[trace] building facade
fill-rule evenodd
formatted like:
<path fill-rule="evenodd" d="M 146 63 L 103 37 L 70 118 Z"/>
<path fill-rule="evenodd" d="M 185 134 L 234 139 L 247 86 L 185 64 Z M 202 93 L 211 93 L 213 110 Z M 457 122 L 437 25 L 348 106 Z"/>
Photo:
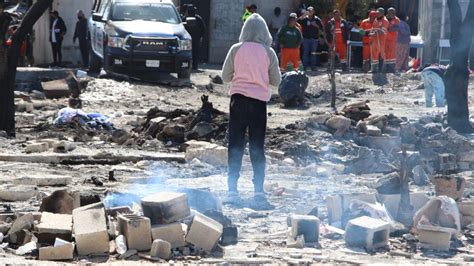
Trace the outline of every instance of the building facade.
<path fill-rule="evenodd" d="M 286 16 L 295 11 L 300 3 L 299 0 L 222 0 L 210 0 L 211 5 L 210 6 L 211 10 L 210 14 L 209 33 L 209 62 L 214 63 L 222 63 L 230 47 L 238 41 L 241 29 L 243 24 L 242 20 L 242 16 L 246 6 L 253 4 L 256 4 L 258 8 L 258 13 L 262 15 L 268 22 L 271 17 L 276 6 L 282 8 L 282 15 Z"/>
<path fill-rule="evenodd" d="M 77 10 L 83 10 L 87 17 L 89 16 L 92 10 L 93 0 L 54 0 L 51 10 L 57 10 L 65 22 L 67 28 L 67 32 L 64 38 L 63 45 L 63 62 L 71 62 L 75 64 L 81 61 L 79 48 L 77 42 L 74 46 L 73 41 L 75 26 L 77 19 Z M 36 65 L 42 65 L 52 63 L 52 52 L 49 40 L 50 32 L 50 19 L 49 12 L 46 12 L 37 22 L 33 27 L 34 33 L 33 51 Z"/>
<path fill-rule="evenodd" d="M 447 4 L 447 0 L 422 0 L 420 3 L 420 10 L 424 10 L 420 14 L 419 21 L 420 27 L 420 34 L 424 41 L 424 63 L 438 63 L 440 60 L 439 50 L 440 52 L 440 46 L 444 46 L 449 45 L 450 29 L 450 25 L 449 10 Z M 444 47 L 441 60 L 444 64 L 448 63 L 449 57 L 449 47 Z M 463 17 L 465 16 L 470 0 L 458 0 L 461 6 L 463 13 Z M 474 61 L 471 58 L 471 65 Z"/>

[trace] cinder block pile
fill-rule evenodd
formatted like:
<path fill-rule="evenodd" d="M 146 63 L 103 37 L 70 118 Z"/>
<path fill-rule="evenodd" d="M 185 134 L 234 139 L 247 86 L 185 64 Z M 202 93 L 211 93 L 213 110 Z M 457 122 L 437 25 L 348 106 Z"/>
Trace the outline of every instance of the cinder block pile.
<path fill-rule="evenodd" d="M 216 221 L 200 213 L 192 214 L 186 193 L 162 192 L 142 199 L 141 203 L 144 215 L 131 214 L 129 208 L 116 208 L 112 211 L 106 211 L 104 205 L 100 202 L 70 210 L 69 214 L 46 212 L 35 214 L 29 213 L 15 219 L 15 217 L 0 217 L 0 233 L 5 234 L 5 240 L 20 247 L 14 252 L 18 255 L 38 254 L 39 260 L 58 261 L 71 260 L 77 257 L 105 254 L 118 254 L 117 259 L 133 259 L 140 255 L 155 260 L 167 260 L 180 255 L 208 254 L 215 249 L 223 233 L 223 225 Z"/>

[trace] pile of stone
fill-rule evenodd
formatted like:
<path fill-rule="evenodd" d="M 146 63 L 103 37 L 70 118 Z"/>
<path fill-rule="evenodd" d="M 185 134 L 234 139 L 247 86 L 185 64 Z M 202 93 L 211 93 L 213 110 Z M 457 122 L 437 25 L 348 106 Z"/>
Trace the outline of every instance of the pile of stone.
<path fill-rule="evenodd" d="M 471 230 L 474 226 L 474 201 L 464 198 L 464 189 L 466 185 L 464 178 L 457 176 L 437 176 L 433 179 L 436 197 L 430 197 L 424 192 L 410 192 L 409 197 L 409 206 L 402 206 L 401 193 L 389 193 L 389 191 L 368 193 L 348 193 L 326 197 L 327 209 L 327 227 L 335 227 L 331 231 L 343 235 L 347 246 L 352 247 L 364 248 L 368 251 L 373 251 L 379 249 L 389 249 L 389 237 L 398 237 L 403 234 L 405 238 L 412 238 L 418 248 L 442 251 L 450 251 L 453 247 L 453 240 L 459 241 L 463 229 Z M 391 249 L 398 249 L 392 245 Z M 406 222 L 406 216 L 410 221 Z"/>
<path fill-rule="evenodd" d="M 78 194 L 62 191 L 44 199 L 39 213 L 11 214 L 0 214 L 0 248 L 17 255 L 49 261 L 61 261 L 93 255 L 110 255 L 118 259 L 135 259 L 139 257 L 155 261 L 194 257 L 206 256 L 220 254 L 214 253 L 223 234 L 224 228 L 223 224 L 203 214 L 191 211 L 186 193 L 162 192 L 141 199 L 142 214 L 136 211 L 132 212 L 129 207 L 118 207 L 106 209 L 101 201 L 80 207 Z"/>

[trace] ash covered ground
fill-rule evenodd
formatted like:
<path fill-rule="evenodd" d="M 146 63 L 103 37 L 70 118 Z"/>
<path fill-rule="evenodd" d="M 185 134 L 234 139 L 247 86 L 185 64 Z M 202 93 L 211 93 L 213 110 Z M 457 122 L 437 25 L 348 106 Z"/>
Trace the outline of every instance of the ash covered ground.
<path fill-rule="evenodd" d="M 386 247 L 370 251 L 360 248 L 347 248 L 343 236 L 326 227 L 330 220 L 325 197 L 354 193 L 376 193 L 387 174 L 400 172 L 400 156 L 397 150 L 385 149 L 405 143 L 414 154 L 411 167 L 422 165 L 430 177 L 439 174 L 462 176 L 466 183 L 463 197 L 470 198 L 473 185 L 470 161 L 462 161 L 460 154 L 469 153 L 472 145 L 471 136 L 461 136 L 444 128 L 444 108 L 424 108 L 420 77 L 416 74 L 387 75 L 385 85 L 375 84 L 371 74 L 342 74 L 337 76 L 338 97 L 337 102 L 338 116 L 330 109 L 330 84 L 327 76 L 322 73 L 311 75 L 305 106 L 298 108 L 284 108 L 276 95 L 269 104 L 268 117 L 266 190 L 269 194 L 269 201 L 276 206 L 276 210 L 266 211 L 222 206 L 222 212 L 237 226 L 239 235 L 237 244 L 224 247 L 213 253 L 184 257 L 176 256 L 172 261 L 181 263 L 186 262 L 218 263 L 224 261 L 242 263 L 439 263 L 461 263 L 474 251 L 471 229 L 463 229 L 461 236 L 451 244 L 450 250 L 441 252 L 419 247 L 416 236 L 408 231 L 390 238 Z M 0 182 L 5 190 L 14 179 L 31 176 L 60 176 L 73 178 L 67 186 L 39 186 L 33 197 L 24 201 L 3 202 L 3 213 L 37 212 L 44 197 L 58 189 L 79 190 L 82 196 L 101 199 L 107 207 L 124 205 L 160 191 L 176 191 L 182 189 L 198 189 L 212 192 L 219 198 L 225 195 L 226 187 L 226 171 L 217 158 L 188 160 L 184 163 L 185 142 L 191 139 L 210 142 L 225 147 L 226 141 L 225 134 L 229 101 L 228 86 L 212 82 L 209 77 L 220 74 L 218 70 L 208 69 L 192 75 L 192 85 L 181 87 L 109 78 L 93 78 L 81 95 L 82 110 L 107 115 L 116 130 L 96 129 L 85 126 L 54 126 L 52 122 L 60 109 L 68 106 L 68 98 L 54 100 L 29 98 L 25 101 L 33 103 L 34 110 L 16 112 L 18 133 L 15 139 L 0 138 Z M 289 247 L 287 217 L 292 214 L 306 214 L 315 208 L 321 222 L 319 244 L 308 245 L 304 249 Z M 61 161 L 54 161 L 57 154 L 51 150 L 39 153 L 26 153 L 27 146 L 43 139 L 54 139 L 74 146 L 71 150 L 59 155 L 68 157 Z M 243 171 L 239 185 L 244 199 L 252 196 L 252 173 L 249 157 L 245 154 Z M 1 262 L 34 263 L 33 256 L 14 255 L 14 245 L 0 251 Z M 435 196 L 434 179 L 419 182 L 411 175 L 410 191 Z M 204 122 L 196 120 L 203 105 L 201 95 L 207 95 L 212 107 L 212 122 Z M 92 262 L 125 263 L 116 256 L 100 256 L 76 257 L 73 262 Z M 438 163 L 438 154 L 454 154 L 456 167 L 444 170 Z M 390 138 L 379 144 L 367 139 L 374 135 L 367 133 L 367 125 L 380 129 L 376 136 L 399 137 L 400 143 Z M 194 200 L 191 207 L 200 210 L 216 204 L 210 196 Z M 327 122 L 336 116 L 348 118 L 349 124 L 340 135 L 338 126 Z M 345 107 L 355 103 L 357 107 L 354 113 Z M 139 256 L 133 256 L 131 260 L 149 261 Z M 358 116 L 363 109 L 368 116 L 362 119 Z M 163 154 L 162 161 L 157 154 Z"/>

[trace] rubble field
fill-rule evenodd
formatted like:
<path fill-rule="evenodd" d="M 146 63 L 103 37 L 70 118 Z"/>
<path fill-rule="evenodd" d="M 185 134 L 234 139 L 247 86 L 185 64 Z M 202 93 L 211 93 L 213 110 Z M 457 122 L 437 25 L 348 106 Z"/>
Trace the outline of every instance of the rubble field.
<path fill-rule="evenodd" d="M 374 77 L 370 74 L 337 74 L 337 113 L 330 109 L 330 83 L 325 73 L 311 74 L 304 105 L 297 108 L 285 108 L 276 94 L 272 97 L 268 110 L 266 191 L 273 210 L 260 210 L 253 202 L 252 168 L 246 151 L 239 188 L 244 199 L 242 206 L 222 205 L 226 190 L 228 95 L 228 85 L 222 84 L 217 70 L 207 69 L 193 74 L 191 84 L 181 83 L 161 84 L 77 75 L 57 75 L 32 83 L 21 81 L 22 90 L 16 93 L 17 121 L 17 137 L 12 139 L 0 134 L 0 261 L 13 264 L 85 263 L 131 264 L 135 262 L 269 264 L 279 263 L 304 264 L 320 263 L 345 264 L 389 263 L 455 264 L 474 261 L 474 160 L 474 136 L 462 135 L 446 127 L 445 109 L 424 107 L 424 97 L 419 76 L 415 73 Z"/>

